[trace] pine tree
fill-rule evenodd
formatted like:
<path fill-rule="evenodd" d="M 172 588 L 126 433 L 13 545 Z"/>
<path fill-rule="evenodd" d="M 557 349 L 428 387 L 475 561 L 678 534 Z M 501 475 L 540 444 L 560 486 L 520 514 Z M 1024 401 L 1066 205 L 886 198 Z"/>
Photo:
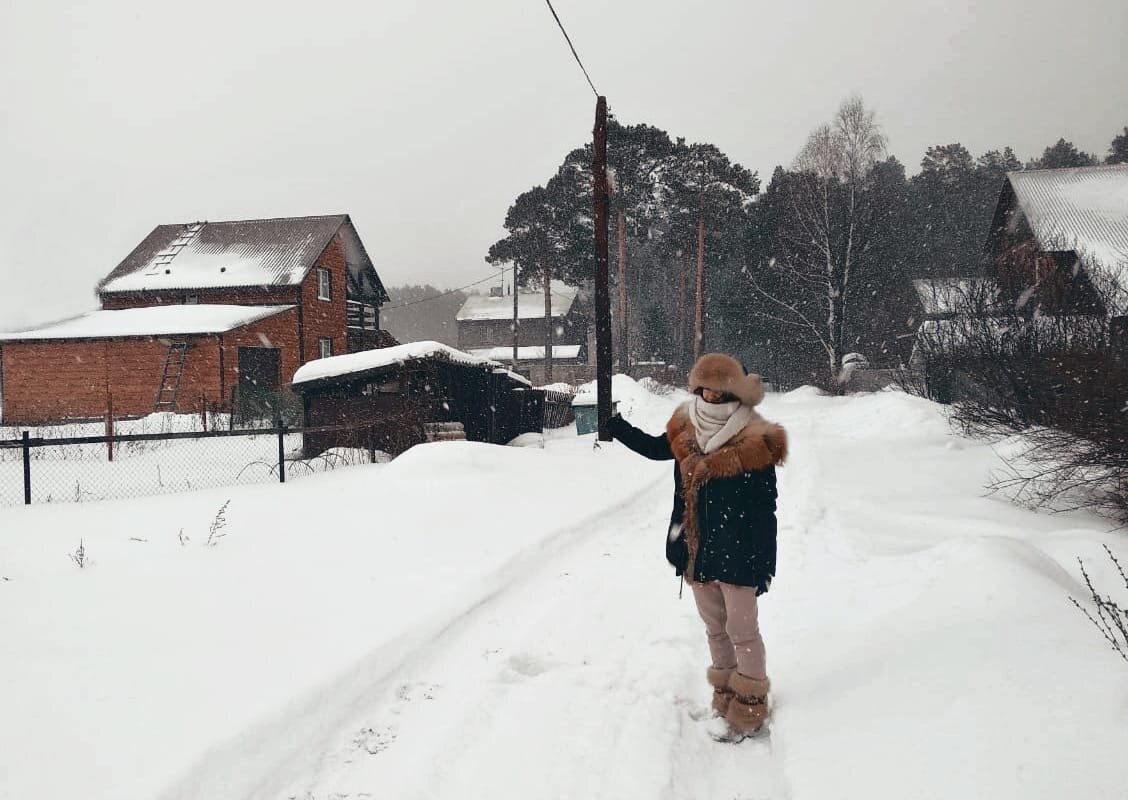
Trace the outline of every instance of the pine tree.
<path fill-rule="evenodd" d="M 1029 166 L 1033 169 L 1050 169 L 1095 166 L 1099 161 L 1093 156 L 1077 149 L 1075 145 L 1061 138 L 1054 145 L 1047 147 L 1040 158 L 1032 161 Z"/>
<path fill-rule="evenodd" d="M 1123 133 L 1115 136 L 1111 143 L 1108 157 L 1105 162 L 1108 164 L 1113 164 L 1128 163 L 1128 126 L 1125 126 Z"/>

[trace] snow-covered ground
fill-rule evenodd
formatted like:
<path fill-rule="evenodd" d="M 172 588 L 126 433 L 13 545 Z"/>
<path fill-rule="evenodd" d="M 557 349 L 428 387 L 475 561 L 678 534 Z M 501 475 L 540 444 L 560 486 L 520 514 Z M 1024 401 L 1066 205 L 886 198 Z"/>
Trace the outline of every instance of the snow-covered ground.
<path fill-rule="evenodd" d="M 1076 557 L 1109 592 L 1118 584 L 1101 544 L 1128 560 L 1128 541 L 1095 516 L 1032 514 L 981 492 L 996 459 L 989 447 L 952 436 L 935 405 L 894 392 L 833 399 L 804 390 L 769 397 L 761 410 L 789 429 L 793 458 L 781 472 L 779 575 L 761 606 L 775 701 L 771 738 L 717 745 L 704 732 L 706 646 L 689 594 L 682 598 L 661 553 L 672 488 L 672 463 L 645 462 L 616 444 L 592 450 L 592 436 L 523 436 L 521 448 L 454 442 L 418 446 L 389 464 L 356 466 L 286 484 L 231 487 L 139 500 L 0 508 L 0 799 L 13 798 L 500 798 L 1017 798 L 1123 797 L 1123 755 L 1128 749 L 1128 668 L 1068 600 L 1085 597 Z M 619 409 L 637 424 L 657 432 L 680 395 L 660 397 L 618 378 Z M 81 538 L 90 565 L 80 569 L 71 557 Z M 225 525 L 207 538 L 221 506 Z"/>
<path fill-rule="evenodd" d="M 277 433 L 266 428 L 261 434 L 211 438 L 114 442 L 112 463 L 106 444 L 48 444 L 30 448 L 32 503 L 70 502 L 113 499 L 172 493 L 205 488 L 279 481 Z M 311 459 L 300 459 L 302 440 L 300 433 L 283 436 L 288 480 L 342 466 L 370 462 L 369 454 L 363 450 L 333 450 Z M 190 414 L 154 413 L 141 418 L 117 421 L 114 435 L 141 434 L 195 433 L 205 429 L 202 417 Z M 0 506 L 24 503 L 24 466 L 21 448 L 0 447 Z M 86 422 L 26 428 L 30 435 L 48 440 L 78 437 L 104 437 L 104 422 Z M 0 443 L 19 441 L 24 429 L 16 426 L 0 426 Z M 208 418 L 209 430 L 226 430 L 230 424 L 228 415 L 215 415 Z"/>

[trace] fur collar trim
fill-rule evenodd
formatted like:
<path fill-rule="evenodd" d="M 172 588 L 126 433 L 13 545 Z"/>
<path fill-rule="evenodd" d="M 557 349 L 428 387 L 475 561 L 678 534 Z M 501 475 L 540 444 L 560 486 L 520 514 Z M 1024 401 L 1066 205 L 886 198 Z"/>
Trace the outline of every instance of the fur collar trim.
<path fill-rule="evenodd" d="M 697 526 L 697 501 L 699 489 L 706 483 L 715 478 L 735 477 L 743 473 L 759 471 L 773 465 L 783 464 L 787 455 L 787 438 L 783 427 L 767 421 L 754 411 L 752 419 L 723 445 L 712 453 L 703 453 L 697 441 L 696 431 L 689 414 L 684 406 L 677 409 L 667 424 L 667 438 L 681 474 L 685 507 L 683 532 L 686 537 L 688 560 L 685 574 L 688 580 L 693 580 L 694 568 L 699 541 Z"/>

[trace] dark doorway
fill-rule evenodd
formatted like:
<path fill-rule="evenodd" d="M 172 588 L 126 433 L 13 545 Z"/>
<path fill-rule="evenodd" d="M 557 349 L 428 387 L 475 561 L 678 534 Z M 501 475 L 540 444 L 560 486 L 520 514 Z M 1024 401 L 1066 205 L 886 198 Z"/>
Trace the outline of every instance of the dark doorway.
<path fill-rule="evenodd" d="M 239 376 L 236 401 L 234 410 L 237 417 L 248 423 L 257 420 L 272 420 L 276 412 L 281 379 L 281 369 L 280 350 L 276 348 L 254 347 L 238 347 L 238 372 Z"/>

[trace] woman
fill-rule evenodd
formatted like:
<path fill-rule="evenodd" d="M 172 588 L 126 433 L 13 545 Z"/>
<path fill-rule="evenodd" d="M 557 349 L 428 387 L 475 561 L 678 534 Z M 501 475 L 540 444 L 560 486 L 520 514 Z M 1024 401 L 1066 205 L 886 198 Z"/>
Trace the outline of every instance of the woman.
<path fill-rule="evenodd" d="M 714 691 L 712 706 L 738 736 L 757 732 L 767 717 L 768 682 L 763 641 L 759 632 L 757 598 L 768 590 L 776 565 L 776 465 L 783 463 L 788 448 L 784 429 L 763 419 L 753 408 L 763 399 L 764 389 L 759 375 L 748 375 L 738 360 L 718 352 L 703 355 L 689 372 L 689 388 L 696 396 L 677 408 L 661 436 L 649 436 L 617 416 L 611 420 L 611 434 L 635 452 L 654 460 L 676 459 L 674 504 L 666 550 L 668 560 L 691 585 L 699 614 L 704 622 L 712 661 L 706 676 Z"/>

